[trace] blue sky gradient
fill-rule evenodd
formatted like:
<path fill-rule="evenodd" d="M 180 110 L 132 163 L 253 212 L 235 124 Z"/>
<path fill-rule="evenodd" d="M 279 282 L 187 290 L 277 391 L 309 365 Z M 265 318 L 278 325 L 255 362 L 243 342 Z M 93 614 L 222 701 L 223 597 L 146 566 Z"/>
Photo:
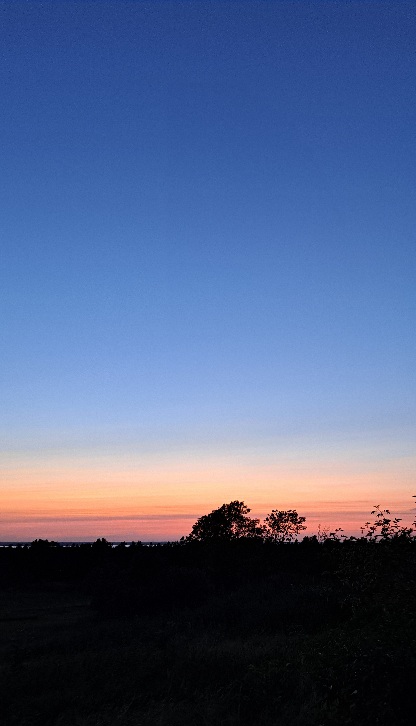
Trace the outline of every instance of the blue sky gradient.
<path fill-rule="evenodd" d="M 0 4 L 1 202 L 1 432 L 6 470 L 30 461 L 47 468 L 58 451 L 64 469 L 71 457 L 101 458 L 154 456 L 155 462 L 173 452 L 184 461 L 205 455 L 275 463 L 277 476 L 281 454 L 295 449 L 297 462 L 311 453 L 330 464 L 337 446 L 346 462 L 362 451 L 379 465 L 404 456 L 414 464 L 416 435 L 415 316 L 416 246 L 415 242 L 416 8 L 413 3 L 346 2 L 91 2 L 17 2 Z M 229 490 L 213 487 L 220 500 Z"/>

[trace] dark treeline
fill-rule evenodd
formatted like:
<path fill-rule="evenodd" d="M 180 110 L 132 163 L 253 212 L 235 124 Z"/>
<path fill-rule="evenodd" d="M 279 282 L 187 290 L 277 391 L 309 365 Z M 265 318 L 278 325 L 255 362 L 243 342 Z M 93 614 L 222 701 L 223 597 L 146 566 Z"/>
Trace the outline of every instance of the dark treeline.
<path fill-rule="evenodd" d="M 93 673 L 84 672 L 90 691 L 76 716 L 64 717 L 57 706 L 51 716 L 49 693 L 37 719 L 17 715 L 15 670 L 3 670 L 3 704 L 9 724 L 30 724 L 111 723 L 127 692 L 135 705 L 119 721 L 126 725 L 158 723 L 168 726 L 199 723 L 199 712 L 210 704 L 204 723 L 239 725 L 301 724 L 331 726 L 337 724 L 406 724 L 414 717 L 411 695 L 416 676 L 416 536 L 388 511 L 376 507 L 358 539 L 343 537 L 341 530 L 298 539 L 306 521 L 293 510 L 272 512 L 263 524 L 250 518 L 244 502 L 231 502 L 197 520 L 190 534 L 179 542 L 145 546 L 139 542 L 114 546 L 102 538 L 93 543 L 62 547 L 46 540 L 35 540 L 31 545 L 0 549 L 1 592 L 35 591 L 79 593 L 88 603 L 90 618 L 81 657 L 97 664 Z M 27 667 L 21 671 L 29 709 L 35 709 L 35 683 L 40 684 Z M 112 632 L 125 633 L 109 658 L 102 643 Z M 108 686 L 116 671 L 120 682 L 117 694 Z M 73 689 L 80 686 L 72 668 L 68 677 Z M 52 669 L 44 652 L 37 667 Z M 100 697 L 111 716 L 107 722 L 100 709 Z M 56 660 L 62 665 L 64 658 L 61 644 Z M 144 677 L 140 652 L 145 653 L 146 673 Z M 133 678 L 135 668 L 141 679 Z"/>
<path fill-rule="evenodd" d="M 357 574 L 366 572 L 369 563 L 382 562 L 394 552 L 412 552 L 416 543 L 414 528 L 401 525 L 401 519 L 391 517 L 390 511 L 376 506 L 371 514 L 373 519 L 362 526 L 362 537 L 345 537 L 340 528 L 332 532 L 321 529 L 317 535 L 299 537 L 306 528 L 305 519 L 294 510 L 272 510 L 263 523 L 249 516 L 250 509 L 243 502 L 233 501 L 199 518 L 188 535 L 177 542 L 147 545 L 139 541 L 114 545 L 102 537 L 91 543 L 75 543 L 69 546 L 62 546 L 56 542 L 40 539 L 24 545 L 12 545 L 0 548 L 0 586 L 41 582 L 63 582 L 94 590 L 94 607 L 109 611 L 134 613 L 136 608 L 145 609 L 147 600 L 151 608 L 162 609 L 177 604 L 190 604 L 219 590 L 238 588 L 242 583 L 255 582 L 277 577 L 290 580 L 299 578 L 303 581 L 325 574 L 339 584 L 344 583 L 347 570 L 357 569 Z"/>

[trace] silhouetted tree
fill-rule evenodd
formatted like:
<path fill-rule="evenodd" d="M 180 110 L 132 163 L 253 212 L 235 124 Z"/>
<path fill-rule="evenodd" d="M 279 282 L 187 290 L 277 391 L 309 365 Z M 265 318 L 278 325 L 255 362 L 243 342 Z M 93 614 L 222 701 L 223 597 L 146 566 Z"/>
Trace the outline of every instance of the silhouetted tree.
<path fill-rule="evenodd" d="M 93 550 L 101 551 L 105 551 L 113 549 L 112 548 L 112 544 L 107 540 L 103 537 L 102 538 L 98 538 L 95 542 L 93 542 L 91 546 Z"/>
<path fill-rule="evenodd" d="M 305 517 L 299 516 L 296 510 L 273 510 L 265 519 L 265 524 L 264 535 L 266 539 L 278 542 L 291 542 L 295 540 L 301 531 L 307 529 L 304 525 Z"/>
<path fill-rule="evenodd" d="M 60 544 L 54 541 L 50 541 L 47 539 L 36 539 L 30 543 L 30 549 L 38 551 L 43 551 L 47 550 L 51 548 L 55 548 L 60 547 Z"/>
<path fill-rule="evenodd" d="M 187 541 L 227 541 L 242 538 L 261 538 L 263 535 L 263 528 L 258 519 L 253 519 L 246 515 L 251 511 L 244 503 L 236 500 L 222 506 L 208 514 L 199 518 L 192 528 L 191 533 L 184 539 Z"/>

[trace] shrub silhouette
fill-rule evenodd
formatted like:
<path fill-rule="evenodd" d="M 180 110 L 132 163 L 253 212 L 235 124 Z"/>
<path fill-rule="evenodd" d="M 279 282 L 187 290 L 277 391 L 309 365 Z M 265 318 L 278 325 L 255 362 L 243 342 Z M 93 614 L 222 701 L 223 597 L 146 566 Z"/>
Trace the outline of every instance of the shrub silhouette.
<path fill-rule="evenodd" d="M 362 533 L 366 538 L 375 540 L 380 539 L 385 541 L 391 539 L 395 539 L 399 538 L 406 539 L 410 539 L 414 532 L 413 528 L 400 525 L 401 518 L 392 517 L 389 509 L 381 509 L 380 505 L 375 505 L 371 513 L 375 518 L 374 522 L 367 522 L 361 529 Z M 364 534 L 365 528 L 368 531 Z"/>

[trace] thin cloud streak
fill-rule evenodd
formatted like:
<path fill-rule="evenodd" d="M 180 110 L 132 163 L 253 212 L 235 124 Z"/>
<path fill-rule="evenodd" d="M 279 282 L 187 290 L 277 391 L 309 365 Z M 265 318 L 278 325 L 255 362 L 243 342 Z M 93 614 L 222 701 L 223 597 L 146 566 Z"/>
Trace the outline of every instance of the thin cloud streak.
<path fill-rule="evenodd" d="M 28 514 L 24 516 L 20 515 L 10 516 L 0 516 L 0 524 L 24 523 L 28 522 L 33 523 L 57 523 L 61 522 L 65 523 L 74 522 L 104 522 L 133 521 L 142 522 L 153 521 L 168 522 L 178 520 L 189 520 L 193 521 L 198 518 L 198 514 L 187 514 L 162 514 L 136 515 L 132 514 L 126 515 L 75 515 L 63 516 Z"/>

